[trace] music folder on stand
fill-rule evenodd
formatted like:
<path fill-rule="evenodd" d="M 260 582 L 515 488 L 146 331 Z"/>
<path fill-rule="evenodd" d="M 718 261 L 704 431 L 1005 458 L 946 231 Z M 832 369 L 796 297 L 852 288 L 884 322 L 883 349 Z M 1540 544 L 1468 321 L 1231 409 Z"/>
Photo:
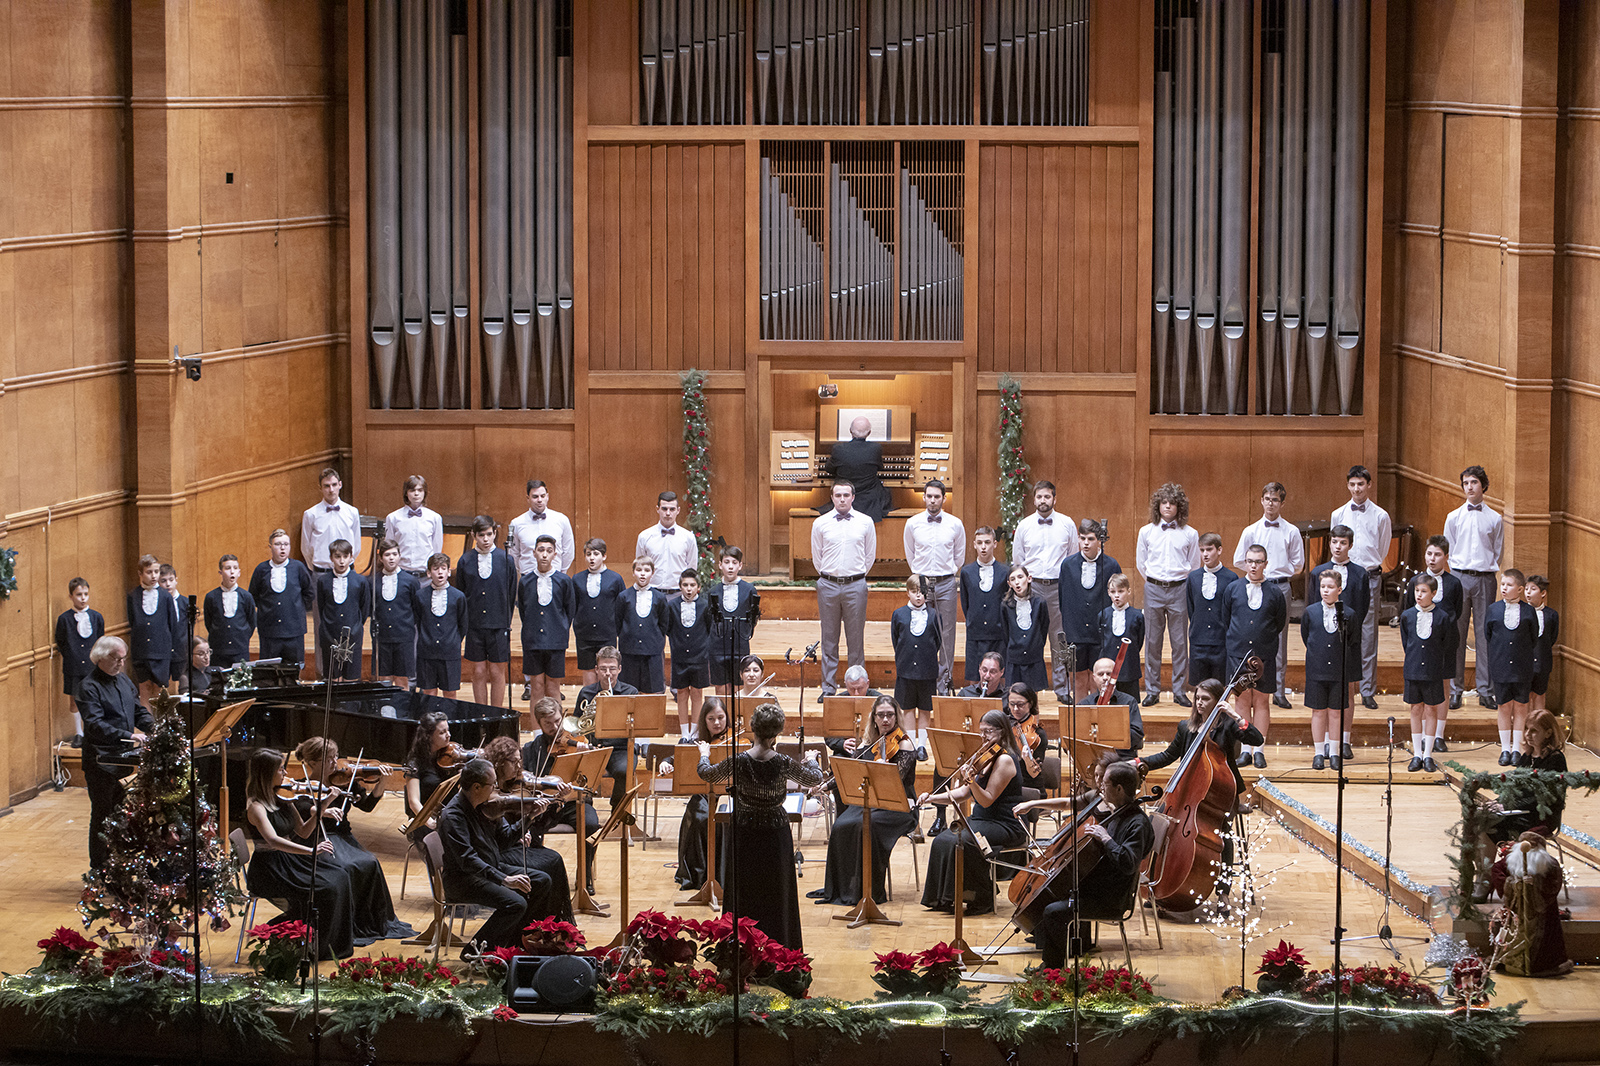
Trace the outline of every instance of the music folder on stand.
<path fill-rule="evenodd" d="M 622 695 L 599 695 L 595 696 L 596 739 L 626 739 L 626 790 L 634 790 L 636 783 L 635 736 L 659 737 L 665 735 L 666 693 Z M 648 837 L 643 829 L 631 826 L 625 831 L 629 840 L 660 839 Z"/>
<path fill-rule="evenodd" d="M 574 830 L 576 842 L 576 864 L 578 875 L 574 882 L 572 895 L 574 915 L 606 916 L 608 905 L 596 902 L 588 891 L 587 885 L 589 881 L 585 814 L 589 804 L 588 797 L 579 797 L 574 803 Z M 599 747 L 587 750 L 567 753 L 557 756 L 547 769 L 547 773 L 569 783 L 585 787 L 604 779 L 606 766 L 611 754 L 611 748 Z"/>
<path fill-rule="evenodd" d="M 1003 699 L 999 697 L 968 697 L 935 695 L 932 699 L 932 724 L 937 729 L 970 733 L 976 731 L 982 716 L 990 710 L 999 710 L 1003 708 Z"/>
<path fill-rule="evenodd" d="M 873 810 L 911 812 L 897 763 L 835 757 L 829 761 L 841 799 L 845 804 L 862 807 L 860 896 L 857 904 L 845 913 L 833 915 L 834 919 L 850 922 L 848 928 L 854 929 L 867 924 L 898 926 L 904 923 L 885 916 L 873 897 L 873 876 L 871 815 Z"/>
<path fill-rule="evenodd" d="M 675 902 L 677 907 L 705 906 L 714 909 L 720 909 L 724 892 L 717 878 L 717 821 L 712 812 L 717 797 L 726 794 L 727 783 L 711 784 L 701 779 L 698 772 L 698 750 L 694 747 L 683 745 L 674 753 L 672 791 L 676 795 L 703 795 L 707 797 L 706 860 L 706 878 L 692 897 Z M 718 745 L 712 745 L 714 754 Z"/>
<path fill-rule="evenodd" d="M 218 798 L 219 840 L 227 841 L 230 831 L 230 813 L 231 795 L 228 782 L 227 765 L 227 745 L 232 731 L 244 714 L 255 702 L 253 698 L 219 707 L 195 733 L 192 743 L 191 757 L 204 753 L 204 749 L 218 748 L 221 753 L 219 794 Z"/>
<path fill-rule="evenodd" d="M 825 736 L 859 738 L 866 721 L 870 718 L 873 706 L 879 697 L 870 696 L 829 695 L 824 697 L 822 731 Z"/>

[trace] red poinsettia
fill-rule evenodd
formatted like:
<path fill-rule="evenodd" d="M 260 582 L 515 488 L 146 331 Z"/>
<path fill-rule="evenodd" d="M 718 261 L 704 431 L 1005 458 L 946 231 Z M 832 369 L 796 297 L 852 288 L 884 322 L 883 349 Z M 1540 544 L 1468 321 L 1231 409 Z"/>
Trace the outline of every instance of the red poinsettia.
<path fill-rule="evenodd" d="M 552 918 L 535 921 L 524 928 L 523 945 L 527 952 L 535 954 L 572 954 L 580 951 L 587 945 L 584 935 L 574 924 Z"/>
<path fill-rule="evenodd" d="M 75 968 L 83 960 L 98 950 L 98 946 L 73 929 L 63 926 L 56 929 L 51 936 L 38 942 L 38 946 L 44 953 L 44 958 L 37 968 L 38 972 L 64 972 Z"/>
<path fill-rule="evenodd" d="M 510 961 L 522 953 L 515 948 L 503 945 L 482 954 L 481 958 L 483 962 L 504 966 L 509 966 Z"/>
<path fill-rule="evenodd" d="M 518 1019 L 519 1015 L 517 1011 L 504 1003 L 495 1007 L 491 1013 L 492 1017 L 497 1020 L 508 1021 L 514 1021 Z"/>
<path fill-rule="evenodd" d="M 874 973 L 887 973 L 913 971 L 917 968 L 920 962 L 920 955 L 894 950 L 887 953 L 875 955 Z"/>
<path fill-rule="evenodd" d="M 1279 946 L 1262 954 L 1260 967 L 1254 972 L 1278 981 L 1292 981 L 1304 976 L 1308 962 L 1303 953 L 1297 947 L 1280 938 Z"/>

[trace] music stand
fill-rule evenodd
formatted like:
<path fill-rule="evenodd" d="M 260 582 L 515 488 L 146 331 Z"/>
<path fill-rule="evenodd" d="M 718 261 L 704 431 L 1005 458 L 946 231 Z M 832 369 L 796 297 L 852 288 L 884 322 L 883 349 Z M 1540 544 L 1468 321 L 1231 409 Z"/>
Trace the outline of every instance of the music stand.
<path fill-rule="evenodd" d="M 632 918 L 628 902 L 629 852 L 628 828 L 635 820 L 631 812 L 631 806 L 638 792 L 638 787 L 629 789 L 612 809 L 606 823 L 597 832 L 581 843 L 586 848 L 589 842 L 599 843 L 613 838 L 620 842 L 621 905 L 619 909 L 620 927 L 614 939 L 607 945 L 607 949 L 620 947 L 627 942 L 627 930 Z"/>
<path fill-rule="evenodd" d="M 1131 737 L 1131 720 L 1129 710 L 1125 705 L 1109 703 L 1105 704 L 1081 704 L 1077 707 L 1079 731 L 1084 734 L 1086 740 L 1101 746 L 1126 749 L 1129 745 Z M 1065 736 L 1070 731 L 1063 729 L 1060 735 Z"/>
<path fill-rule="evenodd" d="M 824 697 L 822 729 L 824 736 L 860 738 L 864 725 L 871 716 L 873 706 L 880 697 L 865 696 L 829 695 Z"/>
<path fill-rule="evenodd" d="M 984 746 L 981 735 L 975 732 L 963 732 L 936 728 L 928 730 L 928 735 L 933 747 L 933 759 L 936 771 L 941 778 L 947 777 L 968 758 Z"/>
<path fill-rule="evenodd" d="M 674 758 L 672 792 L 676 795 L 703 795 L 707 797 L 706 855 L 706 877 L 698 890 L 690 898 L 675 902 L 676 907 L 690 907 L 705 906 L 714 909 L 720 909 L 723 891 L 717 877 L 716 819 L 713 813 L 715 798 L 726 793 L 727 783 L 711 784 L 701 779 L 698 772 L 698 749 L 685 745 L 682 758 Z"/>
<path fill-rule="evenodd" d="M 1004 705 L 1001 697 L 936 696 L 932 698 L 932 723 L 934 728 L 953 732 L 975 733 L 983 714 L 990 710 L 1002 710 Z"/>
<path fill-rule="evenodd" d="M 555 758 L 547 769 L 547 773 L 570 783 L 585 787 L 592 781 L 602 779 L 611 753 L 610 748 L 594 748 L 582 751 L 566 753 Z M 596 916 L 606 916 L 605 906 L 596 902 L 588 891 L 588 862 L 585 826 L 585 812 L 590 802 L 586 797 L 574 802 L 574 830 L 577 847 L 576 867 L 578 874 L 572 892 L 574 915 L 585 914 Z"/>
<path fill-rule="evenodd" d="M 838 758 L 829 761 L 841 799 L 845 804 L 862 807 L 861 840 L 861 891 L 858 903 L 845 913 L 833 915 L 834 919 L 847 921 L 851 930 L 867 924 L 900 926 L 902 921 L 889 919 L 880 909 L 873 896 L 871 814 L 874 809 L 910 813 L 910 808 L 897 763 Z"/>
<path fill-rule="evenodd" d="M 664 692 L 651 694 L 599 695 L 595 697 L 595 738 L 608 740 L 627 738 L 625 791 L 635 790 L 635 768 L 637 760 L 634 745 L 636 735 L 640 734 L 655 737 L 665 735 L 666 724 L 667 696 Z M 628 835 L 634 839 L 651 839 L 645 831 L 629 828 Z"/>
<path fill-rule="evenodd" d="M 230 815 L 231 795 L 228 780 L 227 755 L 227 744 L 232 730 L 256 700 L 252 698 L 219 707 L 194 734 L 191 750 L 191 759 L 203 748 L 218 744 L 221 756 L 219 794 L 218 799 L 220 831 L 219 839 L 227 840 L 230 830 Z"/>
<path fill-rule="evenodd" d="M 1113 745 L 1084 740 L 1073 740 L 1069 739 L 1063 741 L 1063 753 L 1067 755 L 1070 762 L 1072 772 L 1082 775 L 1084 783 L 1088 784 L 1092 768 L 1104 753 L 1117 750 Z M 1062 780 L 1068 783 L 1063 787 L 1070 787 L 1072 777 L 1064 771 Z"/>

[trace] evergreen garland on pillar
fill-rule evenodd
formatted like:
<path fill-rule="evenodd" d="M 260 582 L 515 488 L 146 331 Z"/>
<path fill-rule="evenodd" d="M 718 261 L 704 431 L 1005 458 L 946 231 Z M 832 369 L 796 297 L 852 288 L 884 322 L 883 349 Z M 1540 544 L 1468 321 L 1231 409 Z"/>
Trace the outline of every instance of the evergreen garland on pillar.
<path fill-rule="evenodd" d="M 694 534 L 697 544 L 698 568 L 702 585 L 708 585 L 716 575 L 716 560 L 713 556 L 713 528 L 715 516 L 709 502 L 710 475 L 709 462 L 709 428 L 704 391 L 705 373 L 692 368 L 681 375 L 683 428 L 683 460 L 686 484 L 686 499 L 682 517 L 683 525 Z"/>
<path fill-rule="evenodd" d="M 1010 547 L 1018 522 L 1026 515 L 1030 502 L 1030 469 L 1023 456 L 1023 432 L 1024 426 L 1020 381 L 1008 375 L 1001 378 L 999 384 L 1000 406 L 1000 425 L 998 453 L 1000 474 L 999 506 L 1001 527 L 999 536 Z"/>

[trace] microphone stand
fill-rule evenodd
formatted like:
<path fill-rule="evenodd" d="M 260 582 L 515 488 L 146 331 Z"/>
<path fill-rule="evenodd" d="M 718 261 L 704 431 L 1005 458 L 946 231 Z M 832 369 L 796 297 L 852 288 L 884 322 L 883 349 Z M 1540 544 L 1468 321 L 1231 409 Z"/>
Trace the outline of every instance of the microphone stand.
<path fill-rule="evenodd" d="M 1347 780 L 1343 757 L 1336 762 L 1335 861 L 1336 865 L 1332 971 L 1333 1023 L 1332 1066 L 1339 1066 L 1341 1060 L 1342 1040 L 1341 990 L 1343 972 L 1341 950 L 1344 928 L 1342 924 L 1342 894 L 1344 819 L 1344 799 Z M 1340 661 L 1340 690 L 1342 702 L 1350 699 L 1348 680 L 1348 631 L 1342 602 L 1336 601 L 1335 614 Z M 1342 707 L 1339 717 L 1342 725 Z"/>
<path fill-rule="evenodd" d="M 737 753 L 734 749 L 728 758 L 732 761 L 728 782 L 730 809 L 729 831 L 727 835 L 729 858 L 724 896 L 725 913 L 732 913 L 733 956 L 731 989 L 733 1002 L 733 1065 L 739 1066 L 741 1046 L 740 1012 L 742 965 L 739 923 L 740 909 L 737 880 L 739 799 Z M 739 639 L 747 622 L 752 631 L 760 616 L 760 595 L 753 589 L 742 616 L 738 613 L 727 613 L 722 609 L 720 597 L 713 599 L 718 606 L 713 617 L 726 628 L 730 663 L 730 675 L 734 681 L 731 698 L 732 719 L 729 725 L 730 737 L 738 735 L 740 721 L 738 714 L 742 685 L 735 669 Z M 715 879 L 716 859 L 707 849 L 707 883 Z M 717 804 L 715 794 L 708 794 L 708 819 L 715 820 Z M 798 712 L 801 716 L 803 738 L 803 706 Z"/>
<path fill-rule="evenodd" d="M 301 989 L 305 990 L 307 969 L 309 969 L 313 1000 L 311 1031 L 308 1036 L 312 1049 L 314 1066 L 320 1066 L 323 1026 L 320 1011 L 320 949 L 322 938 L 316 891 L 320 854 L 318 843 L 313 843 L 312 848 L 310 877 L 307 892 L 309 903 L 308 911 L 313 932 L 309 947 L 314 954 L 309 966 L 302 968 Z M 354 645 L 350 628 L 346 626 L 342 630 L 340 638 L 328 647 L 328 675 L 325 679 L 325 695 L 321 736 L 326 737 L 330 730 L 331 714 L 336 678 L 353 657 Z M 328 762 L 326 758 L 321 765 L 317 783 L 319 787 L 313 799 L 313 817 L 317 832 L 312 839 L 319 835 L 327 837 L 322 825 L 322 815 L 326 801 Z"/>
<path fill-rule="evenodd" d="M 1387 766 L 1387 779 L 1383 802 L 1385 809 L 1384 895 L 1385 902 L 1378 933 L 1342 938 L 1345 942 L 1377 940 L 1399 960 L 1403 957 L 1395 946 L 1389 917 L 1392 900 L 1391 877 L 1391 861 L 1393 804 L 1394 756 L 1396 745 L 1394 733 L 1395 717 L 1391 715 L 1387 720 L 1389 736 Z M 1419 943 L 1428 943 L 1427 937 L 1406 936 L 1398 939 Z"/>
<path fill-rule="evenodd" d="M 188 784 L 190 795 L 191 832 L 190 899 L 193 915 L 193 949 L 195 1008 L 195 1053 L 197 1062 L 204 1063 L 203 1042 L 204 1024 L 201 995 L 201 938 L 199 880 L 199 858 L 201 843 L 201 828 L 199 818 L 199 799 L 193 745 L 198 724 L 195 716 L 192 654 L 194 645 L 197 601 L 195 595 L 186 596 L 188 612 L 188 652 L 185 658 L 185 676 L 188 682 L 189 710 L 189 737 Z M 226 748 L 224 744 L 222 774 L 226 775 Z"/>
<path fill-rule="evenodd" d="M 1069 751 L 1075 753 L 1078 736 L 1077 704 L 1075 682 L 1077 670 L 1076 657 L 1076 643 L 1067 643 L 1066 652 L 1069 701 L 1068 716 Z M 1081 966 L 1081 954 L 1070 951 L 1077 932 L 1079 922 L 1080 864 L 1073 862 L 1071 876 L 1071 927 L 1067 930 L 1069 954 L 1075 966 Z M 1077 1066 L 1080 1060 L 1080 1030 L 1081 1014 L 1077 975 L 1073 975 L 1072 987 L 1072 1034 L 1070 1063 Z M 1078 791 L 1069 785 L 1070 796 L 1069 825 L 1076 826 L 1079 818 Z"/>

